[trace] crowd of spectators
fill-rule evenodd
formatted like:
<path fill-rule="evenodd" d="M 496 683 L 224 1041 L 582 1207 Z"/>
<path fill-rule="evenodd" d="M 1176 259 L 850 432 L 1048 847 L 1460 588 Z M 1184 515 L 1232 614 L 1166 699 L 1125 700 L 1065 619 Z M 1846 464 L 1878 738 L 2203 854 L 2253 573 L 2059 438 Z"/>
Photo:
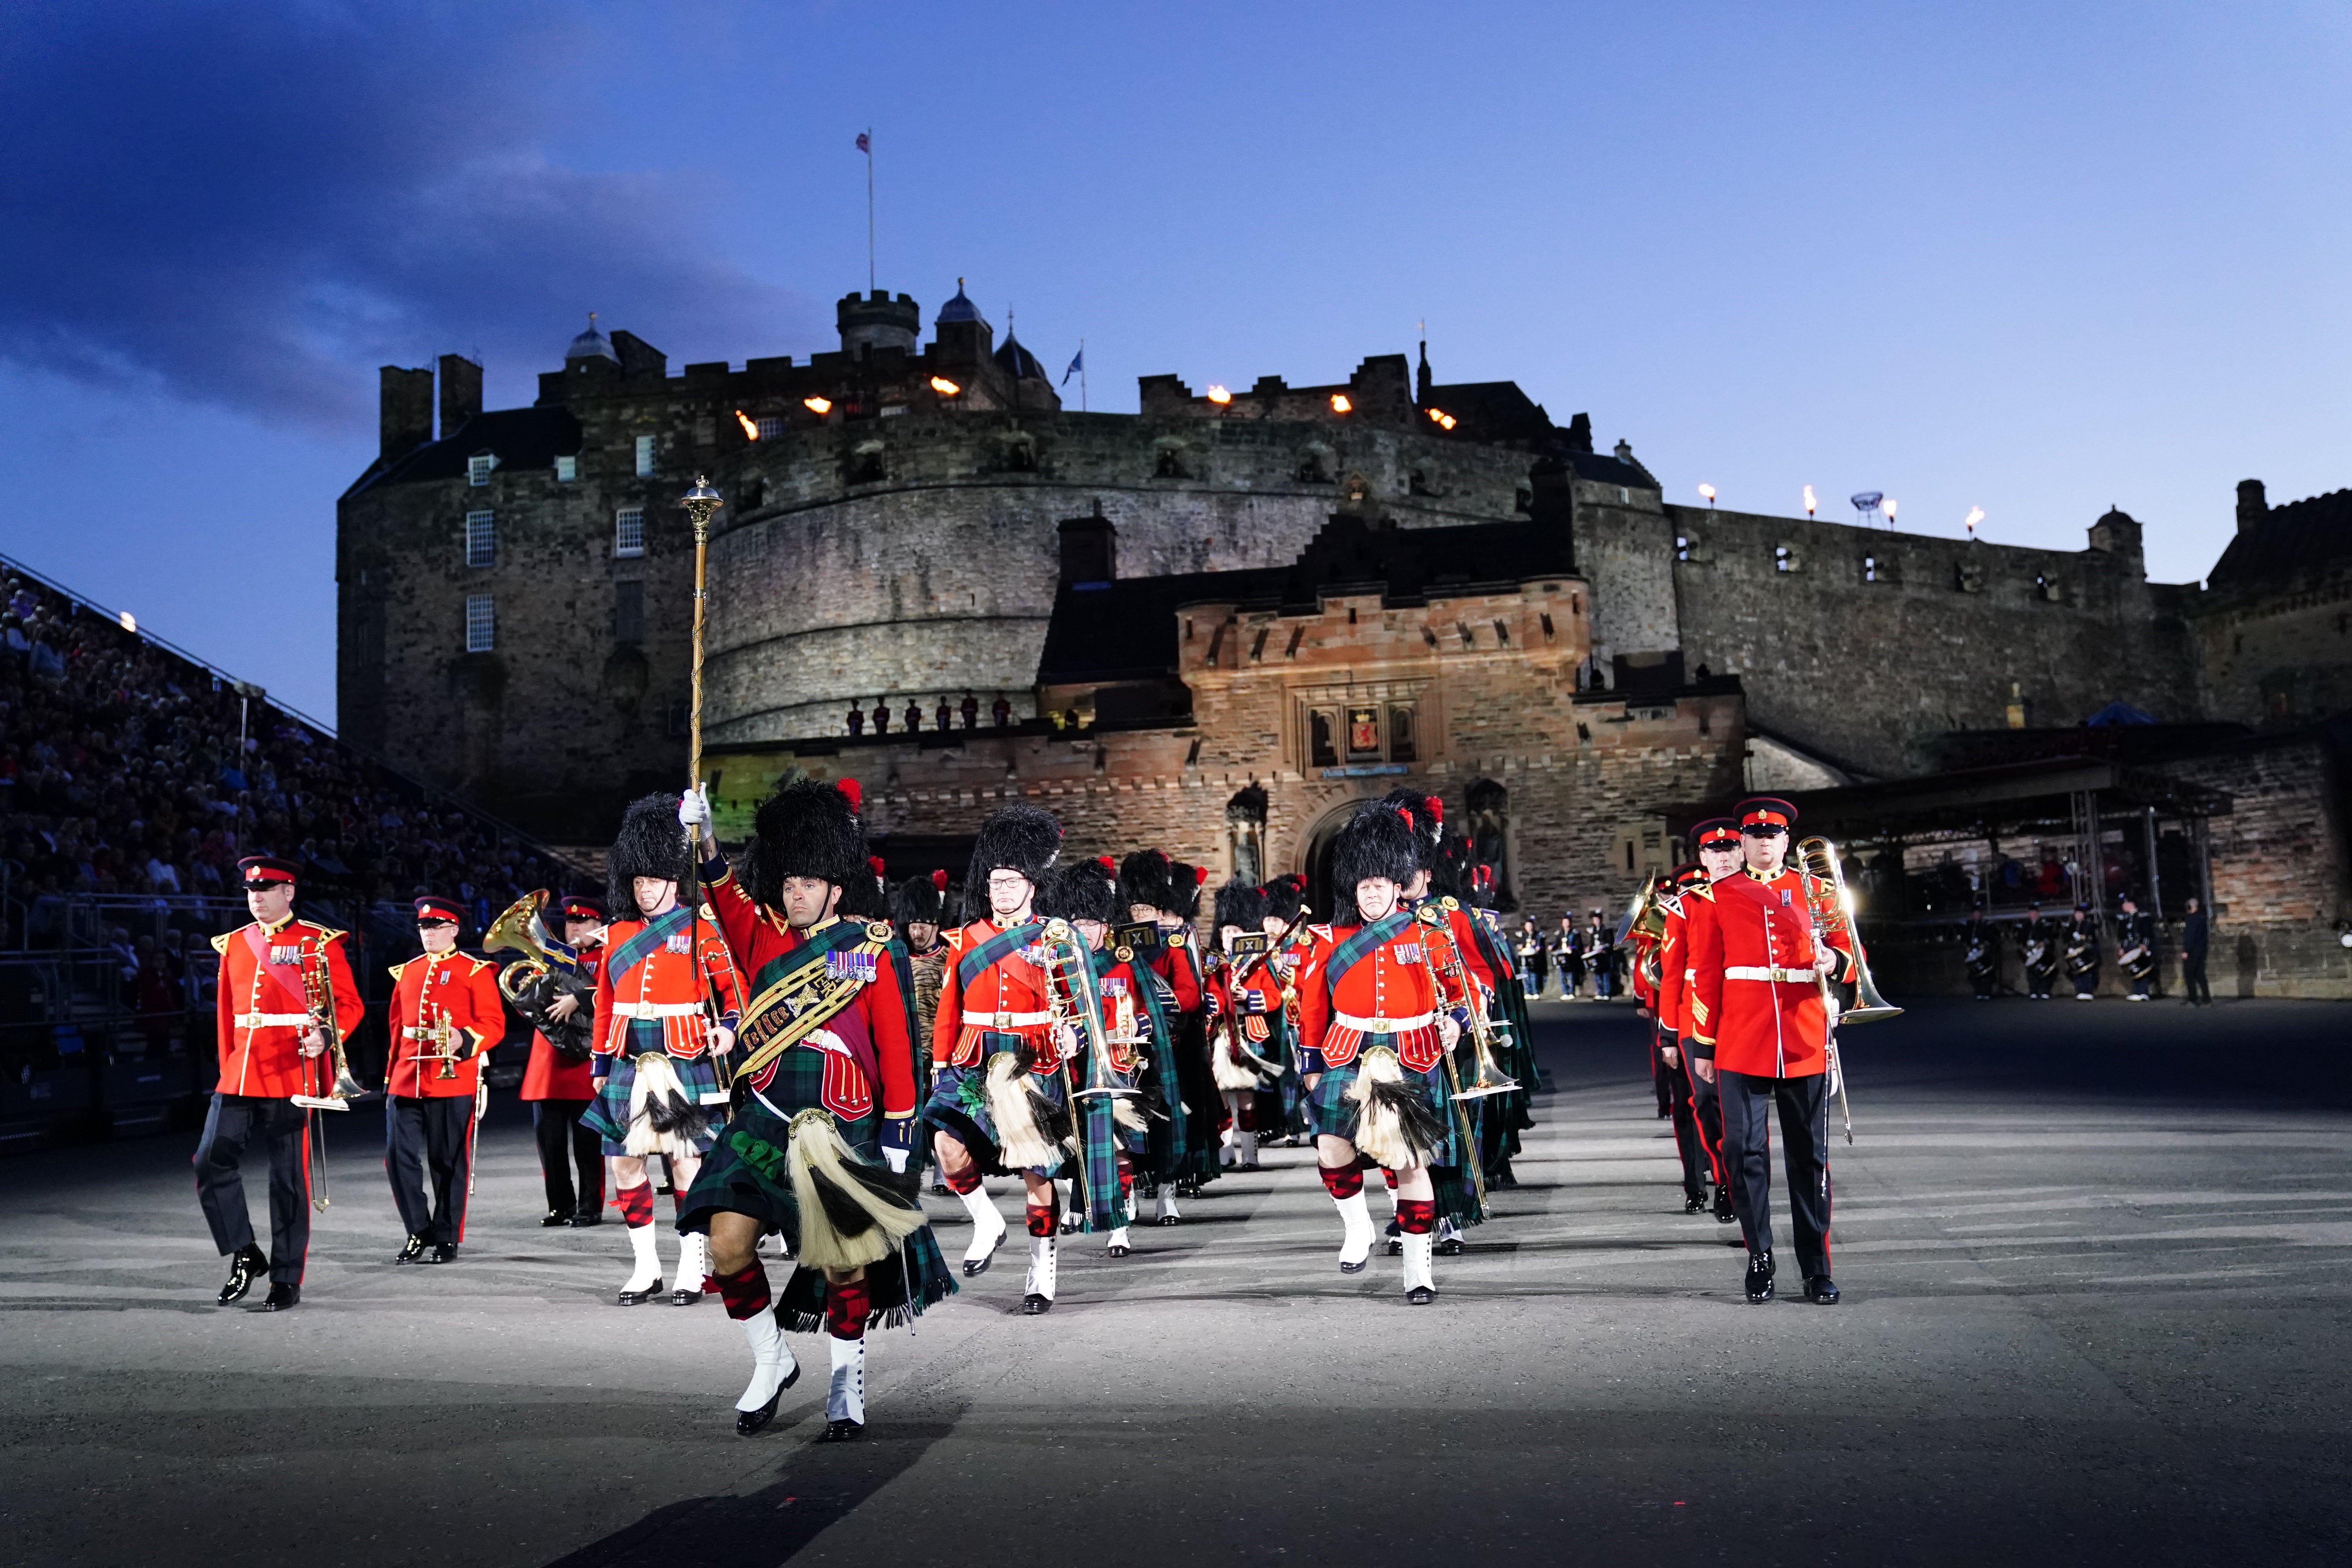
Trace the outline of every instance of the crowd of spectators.
<path fill-rule="evenodd" d="M 11 572 L 0 586 L 0 949 L 60 944 L 68 905 L 77 895 L 117 895 L 101 901 L 119 910 L 125 895 L 189 909 L 195 899 L 236 900 L 237 858 L 265 851 L 298 858 L 304 868 L 304 894 L 357 910 L 431 890 L 459 898 L 473 910 L 476 931 L 527 889 L 564 886 L 566 871 L 508 832 L 365 758 L 235 683 L 30 579 Z"/>

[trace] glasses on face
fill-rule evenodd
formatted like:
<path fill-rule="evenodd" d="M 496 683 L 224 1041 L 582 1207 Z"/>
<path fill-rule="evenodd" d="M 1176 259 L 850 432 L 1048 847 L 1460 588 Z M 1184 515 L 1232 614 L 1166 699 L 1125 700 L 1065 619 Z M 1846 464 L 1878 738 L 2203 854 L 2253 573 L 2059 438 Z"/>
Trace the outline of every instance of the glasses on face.
<path fill-rule="evenodd" d="M 1013 889 L 1027 883 L 1028 879 L 1020 872 L 1009 870 L 992 871 L 988 879 L 988 885 L 992 889 Z"/>

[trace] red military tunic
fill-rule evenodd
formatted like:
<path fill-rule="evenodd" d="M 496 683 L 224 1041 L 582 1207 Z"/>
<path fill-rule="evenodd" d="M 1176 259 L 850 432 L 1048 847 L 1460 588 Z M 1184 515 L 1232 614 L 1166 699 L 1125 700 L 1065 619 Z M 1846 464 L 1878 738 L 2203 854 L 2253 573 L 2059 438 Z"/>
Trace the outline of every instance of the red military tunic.
<path fill-rule="evenodd" d="M 1424 943 L 1432 929 L 1416 921 L 1408 924 L 1344 972 L 1333 984 L 1328 967 L 1339 946 L 1361 927 L 1311 926 L 1314 940 L 1297 982 L 1301 1070 L 1309 1073 L 1342 1068 L 1353 1062 L 1366 1035 L 1392 1035 L 1402 1064 L 1413 1071 L 1428 1071 L 1444 1055 L 1443 1036 L 1436 1020 L 1443 1000 L 1424 958 Z"/>
<path fill-rule="evenodd" d="M 626 1048 L 632 1022 L 658 1022 L 667 1055 L 688 1060 L 704 1056 L 711 1041 L 711 1022 L 706 1003 L 715 997 L 721 1023 L 731 1028 L 745 1005 L 742 984 L 717 921 L 706 912 L 672 935 L 616 982 L 610 958 L 650 922 L 641 920 L 615 920 L 606 927 L 605 962 L 598 966 L 593 1053 L 603 1058 L 620 1054 Z"/>
<path fill-rule="evenodd" d="M 1787 868 L 1768 879 L 1748 870 L 1714 883 L 1702 913 L 1696 906 L 1688 922 L 1691 1034 L 1698 1056 L 1714 1058 L 1719 1069 L 1760 1077 L 1792 1078 L 1825 1072 L 1828 1022 L 1815 966 L 1832 983 L 1851 969 L 1851 936 L 1843 935 L 1830 947 L 1816 946 L 1802 872 Z"/>
<path fill-rule="evenodd" d="M 1213 952 L 1205 968 L 1203 997 L 1212 1041 L 1217 1049 L 1230 1049 L 1223 1019 L 1229 1011 L 1238 1015 L 1235 1024 L 1242 1049 L 1262 1058 L 1272 1032 L 1271 1016 L 1284 1006 L 1281 987 L 1267 959 L 1255 958 L 1238 963 L 1227 956 Z M 1234 1066 L 1246 1068 L 1249 1064 L 1236 1060 Z"/>
<path fill-rule="evenodd" d="M 332 1084 L 331 1054 L 310 1059 L 299 1055 L 300 1036 L 313 1022 L 303 977 L 305 967 L 324 972 L 325 994 L 331 996 L 337 1032 L 347 1041 L 365 1010 L 342 947 L 343 931 L 291 917 L 271 928 L 256 921 L 211 941 L 220 956 L 216 1004 L 216 1036 L 220 1093 L 266 1098 L 323 1094 Z"/>
<path fill-rule="evenodd" d="M 534 1029 L 531 1049 L 519 1097 L 525 1101 L 550 1100 L 587 1100 L 597 1093 L 591 1060 L 572 1061 L 559 1053 L 542 1033 Z M 593 980 L 602 967 L 602 947 L 586 947 L 578 952 L 578 960 L 583 976 Z"/>
<path fill-rule="evenodd" d="M 476 1095 L 483 1055 L 503 1039 L 506 1025 L 503 1000 L 497 988 L 497 967 L 486 960 L 454 950 L 445 954 L 424 953 L 389 970 L 395 982 L 390 1005 L 391 1047 L 386 1065 L 386 1093 L 414 1098 L 472 1098 Z M 444 1076 L 442 1063 L 425 1058 L 449 1048 L 464 1050 L 472 1049 Z M 445 1016 L 452 1034 L 446 1046 L 427 1037 Z"/>
<path fill-rule="evenodd" d="M 1163 931 L 1162 943 L 1151 955 L 1149 965 L 1168 984 L 1174 996 L 1177 1011 L 1187 1013 L 1198 1011 L 1202 1004 L 1202 973 L 1193 931 L 1187 925 Z"/>
<path fill-rule="evenodd" d="M 982 1037 L 988 1033 L 1016 1036 L 1030 1045 L 1035 1056 L 1034 1071 L 1041 1075 L 1059 1069 L 1061 1050 L 1050 1025 L 1047 983 L 1040 949 L 1034 943 L 1001 958 L 964 983 L 962 958 L 1005 929 L 986 919 L 943 933 L 948 952 L 933 1035 L 933 1055 L 936 1065 L 981 1068 L 987 1047 Z"/>
<path fill-rule="evenodd" d="M 1657 1023 L 1669 1041 L 1690 1034 L 1686 1021 L 1688 908 L 1704 898 L 1704 893 L 1687 889 L 1666 903 L 1664 930 L 1657 940 L 1660 977 L 1652 1004 Z"/>
<path fill-rule="evenodd" d="M 1150 1011 L 1145 1000 L 1145 988 L 1163 984 L 1149 964 L 1119 960 L 1097 974 L 1097 987 L 1113 1068 L 1123 1074 L 1135 1072 L 1152 1041 Z"/>

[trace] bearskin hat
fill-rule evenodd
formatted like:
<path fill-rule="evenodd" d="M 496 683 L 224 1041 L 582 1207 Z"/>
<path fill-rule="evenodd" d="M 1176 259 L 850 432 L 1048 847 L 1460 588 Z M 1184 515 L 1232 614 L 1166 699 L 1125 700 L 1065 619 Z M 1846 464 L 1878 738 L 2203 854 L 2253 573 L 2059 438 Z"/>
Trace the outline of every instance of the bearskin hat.
<path fill-rule="evenodd" d="M 1118 878 L 1118 899 L 1123 910 L 1139 904 L 1165 912 L 1172 910 L 1176 898 L 1172 865 L 1167 855 L 1154 848 L 1129 853 L 1120 864 Z"/>
<path fill-rule="evenodd" d="M 1436 873 L 1444 836 L 1443 799 L 1399 786 L 1383 797 L 1382 803 L 1404 815 L 1409 820 L 1415 843 L 1419 868 Z"/>
<path fill-rule="evenodd" d="M 1267 912 L 1267 900 L 1264 891 L 1243 882 L 1228 881 L 1218 889 L 1213 900 L 1213 926 L 1217 928 L 1237 927 L 1247 932 L 1256 932 L 1261 930 Z"/>
<path fill-rule="evenodd" d="M 782 908 L 782 883 L 790 877 L 817 879 L 848 889 L 854 882 L 871 879 L 866 862 L 865 838 L 853 799 L 835 784 L 801 778 L 782 785 L 755 813 L 753 838 L 743 855 L 744 889 L 757 903 L 772 909 Z"/>
<path fill-rule="evenodd" d="M 1360 804 L 1335 837 L 1331 851 L 1332 879 L 1337 899 L 1343 911 L 1352 904 L 1356 887 L 1365 879 L 1380 878 L 1402 884 L 1410 880 L 1420 863 L 1413 828 L 1398 809 L 1383 800 Z"/>
<path fill-rule="evenodd" d="M 1099 866 L 1091 860 L 1082 860 L 1054 871 L 1041 887 L 1036 900 L 1036 913 L 1042 918 L 1095 921 L 1108 925 L 1116 922 L 1115 889 L 1112 880 L 1104 875 Z"/>
<path fill-rule="evenodd" d="M 1308 879 L 1302 874 L 1289 873 L 1273 879 L 1259 890 L 1265 902 L 1265 911 L 1268 916 L 1287 922 L 1293 919 L 1306 900 Z"/>
<path fill-rule="evenodd" d="M 1473 850 L 1467 839 L 1458 835 L 1447 835 L 1441 838 L 1434 849 L 1423 861 L 1431 875 L 1429 892 L 1433 896 L 1451 897 L 1465 904 L 1472 901 L 1471 874 L 1473 868 Z"/>
<path fill-rule="evenodd" d="M 976 838 L 966 881 L 967 908 L 982 913 L 991 908 L 987 894 L 989 876 L 998 868 L 1017 870 L 1040 889 L 1057 855 L 1063 837 L 1062 826 L 1050 813 L 1032 805 L 1018 804 L 1001 808 L 983 823 Z"/>
<path fill-rule="evenodd" d="M 1171 862 L 1172 903 L 1161 907 L 1165 912 L 1189 921 L 1198 919 L 1202 889 L 1207 874 L 1204 868 L 1179 862 Z"/>
<path fill-rule="evenodd" d="M 942 869 L 933 871 L 927 876 L 908 879 L 893 889 L 891 916 L 902 930 L 915 922 L 944 927 L 949 874 Z"/>
<path fill-rule="evenodd" d="M 684 829 L 677 821 L 679 796 L 674 794 L 651 794 L 629 804 L 607 861 L 607 906 L 624 919 L 638 919 L 639 907 L 634 893 L 634 879 L 641 876 L 682 882 L 689 871 Z"/>
<path fill-rule="evenodd" d="M 890 897 L 882 879 L 870 868 L 863 866 L 842 885 L 842 896 L 835 907 L 838 916 L 869 921 L 887 921 L 892 919 Z"/>

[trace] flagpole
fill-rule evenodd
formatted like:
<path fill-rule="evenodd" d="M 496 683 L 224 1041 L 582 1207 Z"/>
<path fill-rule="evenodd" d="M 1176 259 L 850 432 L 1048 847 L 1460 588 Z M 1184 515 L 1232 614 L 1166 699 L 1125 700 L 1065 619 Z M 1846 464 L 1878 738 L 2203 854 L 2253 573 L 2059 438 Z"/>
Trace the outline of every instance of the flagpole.
<path fill-rule="evenodd" d="M 874 190 L 874 157 L 871 143 L 872 132 L 869 125 L 864 140 L 864 149 L 868 161 L 868 220 L 869 240 L 869 293 L 876 288 L 875 204 Z"/>
<path fill-rule="evenodd" d="M 1079 355 L 1081 383 L 1081 399 L 1082 412 L 1088 412 L 1087 377 L 1087 371 L 1083 356 L 1085 341 L 1082 336 Z"/>

